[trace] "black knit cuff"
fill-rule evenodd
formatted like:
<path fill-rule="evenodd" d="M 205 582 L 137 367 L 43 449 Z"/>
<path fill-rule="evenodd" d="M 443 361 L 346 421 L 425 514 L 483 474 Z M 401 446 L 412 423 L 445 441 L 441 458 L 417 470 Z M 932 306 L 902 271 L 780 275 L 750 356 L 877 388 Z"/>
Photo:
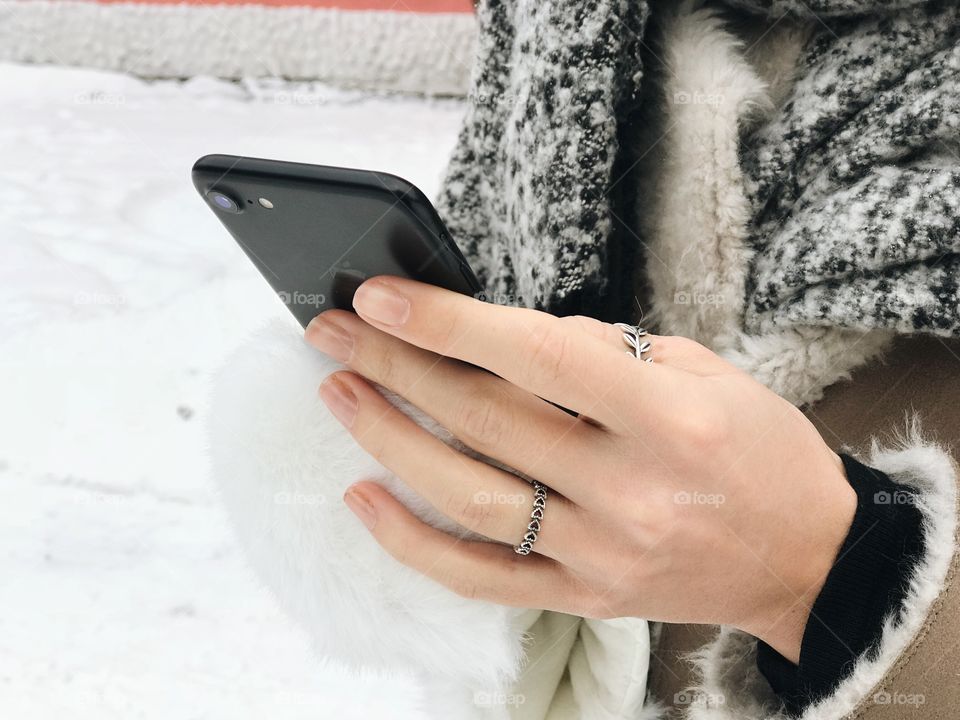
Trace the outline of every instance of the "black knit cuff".
<path fill-rule="evenodd" d="M 877 645 L 886 619 L 893 613 L 899 614 L 911 572 L 923 553 L 922 515 L 916 505 L 915 491 L 893 482 L 885 473 L 865 466 L 848 455 L 841 455 L 847 478 L 857 495 L 857 507 L 850 529 L 821 591 L 814 603 L 802 640 L 799 664 L 794 665 L 765 643 L 758 641 L 757 665 L 760 671 L 791 713 L 799 714 L 806 705 L 831 693 L 849 673 L 860 656 Z"/>

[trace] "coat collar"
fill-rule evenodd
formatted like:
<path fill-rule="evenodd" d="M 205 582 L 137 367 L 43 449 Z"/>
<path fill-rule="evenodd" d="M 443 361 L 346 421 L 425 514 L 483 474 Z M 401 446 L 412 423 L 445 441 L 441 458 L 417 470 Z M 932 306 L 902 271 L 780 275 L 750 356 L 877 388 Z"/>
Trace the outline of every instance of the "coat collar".
<path fill-rule="evenodd" d="M 798 406 L 818 400 L 824 389 L 887 348 L 893 334 L 815 327 L 779 329 L 760 335 L 746 333 L 743 324 L 746 283 L 752 252 L 746 240 L 752 214 L 739 161 L 743 137 L 775 114 L 792 92 L 794 64 L 814 28 L 810 23 L 781 19 L 775 22 L 727 17 L 700 2 L 687 1 L 661 12 L 659 41 L 654 51 L 659 64 L 655 117 L 642 129 L 639 147 L 638 233 L 645 256 L 636 280 L 653 324 L 661 333 L 684 335 L 705 344 Z"/>

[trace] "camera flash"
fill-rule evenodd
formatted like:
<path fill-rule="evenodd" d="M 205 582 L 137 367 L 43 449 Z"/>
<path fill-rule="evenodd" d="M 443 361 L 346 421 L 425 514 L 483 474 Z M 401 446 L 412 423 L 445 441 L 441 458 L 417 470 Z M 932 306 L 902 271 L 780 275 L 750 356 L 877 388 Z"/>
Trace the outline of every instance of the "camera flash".
<path fill-rule="evenodd" d="M 274 205 L 269 199 L 262 197 L 257 200 L 261 206 L 266 209 L 273 209 Z"/>

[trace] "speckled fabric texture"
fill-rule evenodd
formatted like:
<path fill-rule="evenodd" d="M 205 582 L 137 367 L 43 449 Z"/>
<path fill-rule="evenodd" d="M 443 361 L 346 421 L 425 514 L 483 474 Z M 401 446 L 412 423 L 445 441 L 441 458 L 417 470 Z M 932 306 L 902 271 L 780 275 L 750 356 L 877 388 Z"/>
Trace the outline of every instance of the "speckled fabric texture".
<path fill-rule="evenodd" d="M 467 116 L 439 201 L 440 213 L 470 261 L 490 299 L 501 303 L 543 307 L 560 314 L 581 313 L 604 316 L 623 305 L 629 294 L 633 244 L 618 221 L 617 164 L 621 121 L 636 102 L 641 78 L 641 40 L 648 16 L 647 4 L 636 0 L 565 0 L 550 2 L 489 0 L 478 8 L 480 27 L 478 63 L 473 80 Z"/>
<path fill-rule="evenodd" d="M 755 216 L 750 238 L 757 251 L 747 285 L 746 326 L 755 333 L 776 325 L 820 325 L 958 334 L 960 325 L 960 8 L 931 3 L 885 17 L 829 24 L 813 38 L 800 62 L 799 80 L 782 113 L 748 140 L 742 159 Z"/>
<path fill-rule="evenodd" d="M 827 17 L 864 15 L 922 5 L 927 0 L 727 0 L 730 6 L 742 8 L 750 12 L 765 12 L 772 15 L 783 15 L 788 13 L 801 17 L 810 17 L 816 15 Z"/>
<path fill-rule="evenodd" d="M 741 163 L 750 204 L 749 240 L 752 258 L 745 287 L 743 329 L 753 335 L 798 325 L 960 334 L 960 12 L 954 3 L 901 0 L 733 0 L 715 4 L 728 16 L 797 14 L 816 21 L 814 34 L 802 52 L 792 96 L 759 129 L 743 139 Z M 650 12 L 644 2 L 486 2 L 480 9 L 480 52 L 467 119 L 447 176 L 440 208 L 493 300 L 545 308 L 559 314 L 579 312 L 607 319 L 629 316 L 634 301 L 626 276 L 641 259 L 642 239 L 623 227 L 631 209 L 620 203 L 617 191 L 633 159 L 622 160 L 623 135 L 638 104 L 645 28 Z"/>

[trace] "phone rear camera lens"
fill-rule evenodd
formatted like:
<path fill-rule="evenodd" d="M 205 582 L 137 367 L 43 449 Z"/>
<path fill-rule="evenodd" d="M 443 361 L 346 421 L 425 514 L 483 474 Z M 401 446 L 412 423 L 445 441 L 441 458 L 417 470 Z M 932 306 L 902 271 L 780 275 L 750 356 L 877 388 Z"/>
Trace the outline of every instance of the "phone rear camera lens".
<path fill-rule="evenodd" d="M 220 209 L 233 213 L 239 212 L 239 207 L 237 203 L 229 197 L 219 192 L 210 192 L 208 196 L 214 205 Z"/>

